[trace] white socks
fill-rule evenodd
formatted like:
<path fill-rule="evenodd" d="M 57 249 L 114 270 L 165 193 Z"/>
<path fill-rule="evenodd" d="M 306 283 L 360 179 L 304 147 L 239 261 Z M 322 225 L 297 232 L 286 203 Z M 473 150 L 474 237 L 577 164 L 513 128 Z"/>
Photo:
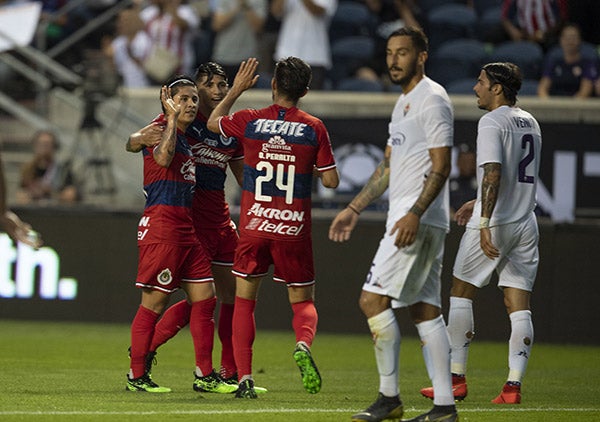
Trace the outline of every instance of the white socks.
<path fill-rule="evenodd" d="M 508 356 L 509 371 L 508 382 L 521 382 L 527 366 L 534 338 L 533 323 L 532 325 L 531 311 L 527 310 L 513 312 L 509 316 L 511 323 L 511 335 L 509 341 L 509 358 Z"/>
<path fill-rule="evenodd" d="M 474 324 L 472 304 L 472 300 L 470 299 L 450 296 L 450 305 L 448 317 L 448 326 L 447 328 L 450 339 L 451 353 L 451 372 L 458 375 L 462 375 L 466 374 L 468 354 L 469 347 L 474 334 Z"/>
<path fill-rule="evenodd" d="M 398 381 L 399 351 L 400 353 L 400 331 L 394 313 L 392 309 L 388 309 L 367 320 L 374 342 L 375 357 L 380 378 L 380 384 L 379 391 L 384 395 L 390 397 L 394 397 L 399 394 Z"/>
<path fill-rule="evenodd" d="M 454 398 L 452 390 L 452 386 L 450 370 L 450 343 L 446 326 L 442 315 L 432 320 L 422 322 L 416 325 L 422 344 L 422 350 L 427 370 L 435 392 L 434 399 L 434 405 L 446 406 L 450 405 L 454 405 Z"/>

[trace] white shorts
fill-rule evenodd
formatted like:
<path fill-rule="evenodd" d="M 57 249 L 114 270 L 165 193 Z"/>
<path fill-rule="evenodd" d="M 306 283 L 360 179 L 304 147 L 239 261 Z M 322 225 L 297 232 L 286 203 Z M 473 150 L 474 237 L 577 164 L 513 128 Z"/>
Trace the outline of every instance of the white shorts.
<path fill-rule="evenodd" d="M 518 222 L 491 227 L 492 242 L 500 252 L 500 258 L 490 259 L 485 256 L 480 246 L 480 230 L 467 228 L 461 240 L 452 275 L 479 288 L 488 285 L 494 269 L 498 274 L 499 278 L 498 286 L 518 288 L 527 291 L 532 291 L 537 271 L 539 261 L 538 244 L 539 236 L 538 227 L 535 215 L 532 213 Z"/>
<path fill-rule="evenodd" d="M 378 249 L 371 265 L 371 269 L 363 286 L 363 290 L 392 298 L 392 307 L 397 308 L 404 307 L 420 302 L 424 302 L 441 307 L 441 272 L 446 232 L 444 229 L 421 224 L 419 228 L 415 242 L 407 247 L 399 248 L 394 245 L 396 234 L 391 236 L 386 232 L 379 245 Z"/>

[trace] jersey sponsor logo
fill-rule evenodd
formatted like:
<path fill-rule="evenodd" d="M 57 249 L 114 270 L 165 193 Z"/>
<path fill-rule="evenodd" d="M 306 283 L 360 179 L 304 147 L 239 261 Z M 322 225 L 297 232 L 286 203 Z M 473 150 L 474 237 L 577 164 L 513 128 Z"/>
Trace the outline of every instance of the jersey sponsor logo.
<path fill-rule="evenodd" d="M 227 154 L 214 149 L 204 144 L 197 144 L 191 147 L 194 157 L 195 163 L 198 165 L 204 165 L 217 166 L 221 168 L 225 168 L 231 156 Z"/>
<path fill-rule="evenodd" d="M 172 274 L 169 268 L 166 268 L 160 272 L 157 276 L 157 282 L 162 285 L 167 285 L 171 283 L 173 279 Z"/>
<path fill-rule="evenodd" d="M 296 160 L 295 155 L 291 154 L 292 150 L 291 146 L 286 144 L 285 139 L 278 135 L 271 138 L 265 143 L 262 146 L 262 151 L 259 152 L 259 158 L 263 160 L 271 160 L 278 161 L 295 162 Z"/>
<path fill-rule="evenodd" d="M 145 237 L 149 231 L 148 227 L 150 226 L 150 217 L 148 216 L 142 216 L 138 224 L 137 240 L 139 241 L 144 240 Z"/>
<path fill-rule="evenodd" d="M 287 221 L 300 222 L 304 221 L 304 211 L 294 211 L 287 209 L 282 210 L 274 208 L 263 207 L 260 203 L 254 203 L 250 209 L 248 210 L 247 215 L 253 215 L 257 217 L 268 218 L 281 221 Z"/>
<path fill-rule="evenodd" d="M 407 103 L 403 110 L 403 116 L 406 116 L 407 114 L 410 110 L 410 103 Z"/>
<path fill-rule="evenodd" d="M 304 130 L 308 125 L 304 123 L 279 120 L 259 119 L 254 122 L 255 126 L 255 132 L 258 133 L 278 135 L 298 137 L 304 137 Z"/>
<path fill-rule="evenodd" d="M 245 228 L 247 230 L 254 230 L 260 232 L 278 234 L 288 236 L 298 236 L 301 232 L 305 224 L 296 225 L 286 224 L 283 222 L 274 223 L 268 220 L 254 217 L 256 218 L 252 218 Z"/>
<path fill-rule="evenodd" d="M 194 182 L 195 184 L 195 163 L 193 158 L 190 158 L 190 159 L 186 161 L 182 164 L 181 169 L 180 171 L 184 179 L 184 180 Z"/>

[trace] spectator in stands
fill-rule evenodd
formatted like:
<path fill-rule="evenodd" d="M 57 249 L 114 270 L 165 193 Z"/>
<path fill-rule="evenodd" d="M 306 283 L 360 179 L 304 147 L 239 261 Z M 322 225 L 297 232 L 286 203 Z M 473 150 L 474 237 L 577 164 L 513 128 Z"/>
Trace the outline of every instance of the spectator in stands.
<path fill-rule="evenodd" d="M 325 88 L 327 73 L 332 64 L 330 42 L 328 33 L 330 22 L 337 8 L 337 0 L 274 0 L 271 5 L 271 10 L 274 16 L 281 19 L 281 26 L 275 52 L 274 59 L 278 60 L 292 56 L 298 57 L 310 65 L 312 70 L 312 79 L 310 89 L 319 90 Z"/>
<path fill-rule="evenodd" d="M 272 10 L 272 3 L 277 0 L 268 0 L 268 12 L 265 23 L 263 27 L 263 31 L 259 34 L 259 41 L 257 57 L 259 61 L 258 71 L 261 76 L 261 79 L 267 75 L 266 79 L 270 81 L 273 71 L 275 65 L 274 56 L 275 49 L 277 42 L 281 24 L 280 20 L 273 15 Z"/>
<path fill-rule="evenodd" d="M 60 147 L 59 140 L 54 132 L 46 130 L 42 130 L 35 133 L 32 140 L 34 156 L 22 167 L 20 189 L 16 196 L 17 202 L 24 204 L 35 203 L 39 204 L 54 201 L 61 203 L 71 204 L 80 200 L 80 193 L 72 173 L 67 167 L 59 163 L 56 156 Z"/>
<path fill-rule="evenodd" d="M 415 0 L 364 0 L 366 5 L 374 16 L 376 21 L 376 25 L 374 37 L 376 42 L 375 49 L 374 58 L 356 71 L 354 76 L 361 79 L 373 80 L 382 78 L 387 80 L 389 75 L 384 62 L 379 59 L 385 56 L 387 41 L 388 36 L 396 30 L 406 26 L 420 28 L 421 26 L 417 19 L 417 6 Z M 392 84 L 388 82 L 387 85 Z"/>
<path fill-rule="evenodd" d="M 579 27 L 574 24 L 568 24 L 561 30 L 560 41 L 561 54 L 557 56 L 551 55 L 547 60 L 544 69 L 543 74 L 538 86 L 538 97 L 547 98 L 554 95 L 559 96 L 572 96 L 576 98 L 586 98 L 593 95 L 595 81 L 598 79 L 598 60 L 596 60 L 582 56 L 581 47 L 582 41 Z"/>
<path fill-rule="evenodd" d="M 452 216 L 465 203 L 476 198 L 477 193 L 476 155 L 474 146 L 468 143 L 462 143 L 457 146 L 458 153 L 456 157 L 456 165 L 458 172 L 455 176 L 451 176 L 449 181 L 450 199 L 450 211 Z"/>
<path fill-rule="evenodd" d="M 525 40 L 535 42 L 539 44 L 546 49 L 555 43 L 557 38 L 558 30 L 567 17 L 567 4 L 566 0 L 504 0 L 502 7 L 502 24 L 510 40 L 517 41 L 521 41 Z"/>
<path fill-rule="evenodd" d="M 6 186 L 1 156 L 0 157 L 0 230 L 5 231 L 11 239 L 27 244 L 32 247 L 39 248 L 42 244 L 41 238 L 37 233 L 33 231 L 30 225 L 24 222 L 14 213 L 7 208 L 6 199 Z"/>
<path fill-rule="evenodd" d="M 215 10 L 213 14 L 211 23 L 215 36 L 213 47 L 213 61 L 220 63 L 227 74 L 236 75 L 240 62 L 250 57 L 256 57 L 258 53 L 258 37 L 264 26 L 267 16 L 268 5 L 267 0 L 215 0 Z"/>
<path fill-rule="evenodd" d="M 135 88 L 150 86 L 150 81 L 144 69 L 143 64 L 144 60 L 150 52 L 152 41 L 148 35 L 144 30 L 144 25 L 137 10 L 133 9 L 125 9 L 119 13 L 116 25 L 116 37 L 110 41 L 104 43 L 103 50 L 108 57 L 112 59 L 117 72 L 121 76 L 123 86 L 129 88 Z"/>
<path fill-rule="evenodd" d="M 179 68 L 175 69 L 174 73 L 192 74 L 195 64 L 195 56 L 193 42 L 194 34 L 199 26 L 199 19 L 195 11 L 190 5 L 182 4 L 182 0 L 152 0 L 151 5 L 142 9 L 140 15 L 145 25 L 146 30 L 150 36 L 154 47 L 158 47 L 163 48 L 169 51 L 178 58 L 179 64 Z"/>

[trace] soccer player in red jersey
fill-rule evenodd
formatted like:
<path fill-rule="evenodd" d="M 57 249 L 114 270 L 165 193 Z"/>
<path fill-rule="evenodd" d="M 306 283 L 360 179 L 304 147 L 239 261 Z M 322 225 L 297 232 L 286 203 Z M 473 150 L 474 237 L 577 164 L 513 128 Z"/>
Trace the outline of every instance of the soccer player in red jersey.
<path fill-rule="evenodd" d="M 191 208 L 195 183 L 195 166 L 191 149 L 184 134 L 186 129 L 195 119 L 198 108 L 198 91 L 195 83 L 190 77 L 178 76 L 161 88 L 161 101 L 166 122 L 159 144 L 143 149 L 144 167 L 144 190 L 146 194 L 146 205 L 138 227 L 138 242 L 139 252 L 138 273 L 135 284 L 142 289 L 141 304 L 131 325 L 131 360 L 126 389 L 132 391 L 143 391 L 157 393 L 170 392 L 169 388 L 159 386 L 150 377 L 145 362 L 158 318 L 168 304 L 170 293 L 183 288 L 191 305 L 190 326 L 196 357 L 196 378 L 213 373 L 212 358 L 214 323 L 213 317 L 216 301 L 209 259 L 194 230 Z"/>
<path fill-rule="evenodd" d="M 256 70 L 258 63 L 253 57 L 243 62 L 231 88 L 223 100 L 215 108 L 208 119 L 208 128 L 227 137 L 235 137 L 241 141 L 244 148 L 244 173 L 239 222 L 240 238 L 234 260 L 233 272 L 237 277 L 233 324 L 233 344 L 239 379 L 238 398 L 257 398 L 252 375 L 252 347 L 256 330 L 254 315 L 259 286 L 270 266 L 274 265 L 274 280 L 287 284 L 289 300 L 294 314 L 292 323 L 296 336 L 296 346 L 293 355 L 301 372 L 304 388 L 310 393 L 317 393 L 321 386 L 321 378 L 310 351 L 316 330 L 318 317 L 314 302 L 314 287 L 315 283 L 311 233 L 311 193 L 313 176 L 318 176 L 325 187 L 334 188 L 339 184 L 339 178 L 327 130 L 321 120 L 297 108 L 297 103 L 307 92 L 311 77 L 311 67 L 298 58 L 291 57 L 277 61 L 272 82 L 273 105 L 260 110 L 246 109 L 227 116 L 236 99 L 257 82 Z"/>
<path fill-rule="evenodd" d="M 235 138 L 221 136 L 208 130 L 206 126 L 206 118 L 226 94 L 228 87 L 227 75 L 219 64 L 212 62 L 199 65 L 194 78 L 198 87 L 199 101 L 198 113 L 193 123 L 189 125 L 185 133 L 196 163 L 196 183 L 192 205 L 193 222 L 196 233 L 209 256 L 218 297 L 220 302 L 218 332 L 222 346 L 220 376 L 222 383 L 206 385 L 200 378 L 195 380 L 194 389 L 198 391 L 228 393 L 232 390 L 221 385 L 223 382 L 237 387 L 237 375 L 231 340 L 231 326 L 235 293 L 235 278 L 231 272 L 231 268 L 238 237 L 235 225 L 231 219 L 224 192 L 227 166 L 241 185 L 243 149 Z M 191 308 L 185 299 L 169 307 L 157 324 L 154 336 L 146 360 L 148 369 L 150 369 L 158 347 L 166 342 L 188 323 Z M 147 146 L 155 145 L 160 138 L 164 125 L 164 115 L 161 114 L 149 125 L 129 137 L 126 147 L 127 151 L 136 152 Z"/>

